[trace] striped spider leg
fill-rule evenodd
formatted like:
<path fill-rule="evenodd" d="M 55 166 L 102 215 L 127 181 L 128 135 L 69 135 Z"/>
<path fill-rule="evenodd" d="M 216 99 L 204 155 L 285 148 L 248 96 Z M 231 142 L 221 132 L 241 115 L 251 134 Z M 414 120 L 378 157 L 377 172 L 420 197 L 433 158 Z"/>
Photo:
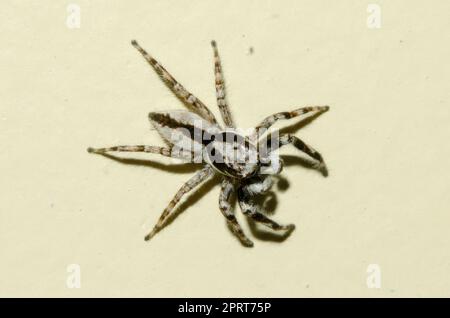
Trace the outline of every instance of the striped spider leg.
<path fill-rule="evenodd" d="M 229 227 L 233 234 L 238 237 L 242 244 L 247 247 L 251 247 L 255 244 L 245 235 L 242 229 L 235 216 L 234 211 L 231 205 L 231 195 L 234 191 L 233 181 L 228 178 L 224 178 L 221 185 L 221 190 L 219 198 L 219 207 L 222 213 L 226 219 Z"/>
<path fill-rule="evenodd" d="M 209 122 L 217 124 L 217 120 L 210 110 L 206 107 L 204 103 L 184 88 L 166 69 L 147 52 L 138 44 L 136 40 L 133 40 L 131 43 L 142 55 L 177 97 L 181 100 L 191 109 L 196 113 Z"/>
<path fill-rule="evenodd" d="M 258 145 L 260 148 L 262 144 L 266 150 L 265 156 L 270 156 L 270 153 L 286 145 L 291 144 L 299 150 L 305 153 L 317 162 L 314 167 L 326 175 L 327 171 L 325 163 L 321 154 L 312 147 L 307 144 L 297 137 L 291 134 L 280 134 L 278 130 L 273 133 L 271 133 L 259 140 Z M 281 119 L 290 119 L 312 112 L 316 112 L 317 114 L 321 114 L 329 110 L 329 106 L 307 106 L 292 111 L 276 113 L 267 117 L 256 126 L 251 137 L 254 140 L 261 136 L 274 124 Z M 281 171 L 283 162 L 278 157 L 279 171 Z"/>
<path fill-rule="evenodd" d="M 216 94 L 217 104 L 221 113 L 221 115 L 226 127 L 235 128 L 228 105 L 226 99 L 226 93 L 223 73 L 222 70 L 221 62 L 216 42 L 213 40 L 211 43 L 214 53 L 214 62 L 215 80 Z"/>
<path fill-rule="evenodd" d="M 175 208 L 177 204 L 183 196 L 195 188 L 214 174 L 213 170 L 210 166 L 206 165 L 203 169 L 199 171 L 190 179 L 185 183 L 182 186 L 164 210 L 157 222 L 150 233 L 145 236 L 145 240 L 148 241 L 157 233 L 163 228 L 165 222 L 169 217 L 171 213 Z"/>
<path fill-rule="evenodd" d="M 297 149 L 306 154 L 313 159 L 315 163 L 312 167 L 320 171 L 326 176 L 327 168 L 323 158 L 321 154 L 311 146 L 307 144 L 302 140 L 296 136 L 288 133 L 279 134 L 279 131 L 277 130 L 259 141 L 260 153 L 264 153 L 264 159 L 269 161 L 271 160 L 276 162 L 271 162 L 272 166 L 277 167 L 274 169 L 281 173 L 283 163 L 282 159 L 277 156 L 279 155 L 273 156 L 275 151 L 284 146 L 291 144 Z M 263 152 L 261 148 L 265 148 Z"/>
<path fill-rule="evenodd" d="M 282 112 L 276 113 L 267 117 L 262 121 L 255 127 L 255 132 L 257 133 L 262 130 L 266 130 L 272 126 L 275 122 L 281 119 L 291 119 L 301 115 L 313 112 L 323 113 L 329 110 L 329 106 L 307 106 L 287 112 Z"/>
<path fill-rule="evenodd" d="M 253 198 L 257 195 L 265 194 L 269 191 L 272 186 L 273 182 L 271 175 L 259 175 L 249 179 L 244 185 L 242 185 L 238 190 L 238 201 L 243 214 L 250 218 L 254 221 L 258 223 L 262 224 L 276 231 L 285 231 L 292 232 L 295 228 L 295 224 L 281 225 L 271 219 L 259 211 L 259 208 L 255 202 Z"/>

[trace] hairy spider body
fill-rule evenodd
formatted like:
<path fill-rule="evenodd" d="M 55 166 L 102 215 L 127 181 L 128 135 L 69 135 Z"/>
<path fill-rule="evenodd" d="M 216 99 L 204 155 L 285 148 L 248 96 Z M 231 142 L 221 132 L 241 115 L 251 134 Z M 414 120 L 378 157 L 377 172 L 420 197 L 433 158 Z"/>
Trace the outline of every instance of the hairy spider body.
<path fill-rule="evenodd" d="M 267 193 L 271 189 L 273 182 L 272 176 L 281 172 L 284 163 L 277 155 L 278 148 L 290 144 L 314 159 L 318 169 L 326 170 L 322 155 L 297 137 L 290 134 L 280 134 L 276 131 L 262 138 L 263 133 L 279 119 L 288 119 L 312 112 L 320 113 L 328 110 L 329 106 L 314 106 L 304 107 L 288 112 L 281 112 L 267 117 L 247 135 L 236 130 L 226 100 L 225 85 L 218 51 L 215 41 L 211 42 L 214 52 L 215 80 L 217 103 L 226 128 L 220 125 L 210 110 L 199 99 L 189 92 L 168 73 L 166 69 L 143 49 L 135 40 L 131 43 L 138 50 L 172 91 L 189 109 L 163 112 L 151 112 L 148 119 L 166 143 L 166 147 L 140 145 L 134 146 L 117 146 L 106 148 L 88 148 L 89 152 L 101 154 L 114 151 L 125 152 L 146 152 L 203 164 L 203 168 L 199 171 L 181 187 L 165 209 L 152 230 L 144 239 L 148 240 L 161 230 L 182 197 L 215 174 L 221 175 L 222 179 L 219 200 L 219 207 L 231 230 L 239 239 L 244 246 L 250 247 L 254 244 L 246 235 L 237 221 L 232 206 L 232 193 L 236 192 L 239 205 L 244 215 L 276 231 L 290 232 L 296 227 L 292 224 L 282 226 L 260 212 L 261 208 L 255 201 L 255 196 Z"/>
<path fill-rule="evenodd" d="M 243 136 L 231 131 L 221 131 L 213 141 L 206 145 L 204 152 L 205 161 L 218 172 L 226 176 L 234 178 L 243 179 L 250 177 L 256 173 L 260 167 L 259 154 L 256 146 Z"/>

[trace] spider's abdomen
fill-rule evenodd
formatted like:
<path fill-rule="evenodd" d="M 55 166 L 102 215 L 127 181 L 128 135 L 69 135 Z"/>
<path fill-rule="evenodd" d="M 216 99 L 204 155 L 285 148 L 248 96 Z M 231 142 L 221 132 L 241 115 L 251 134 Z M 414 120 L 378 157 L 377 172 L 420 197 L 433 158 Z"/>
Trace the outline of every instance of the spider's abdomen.
<path fill-rule="evenodd" d="M 257 148 L 246 138 L 234 132 L 229 131 L 225 131 L 210 137 L 212 137 L 211 142 L 206 145 L 204 159 L 217 171 L 225 175 L 236 178 L 246 178 L 255 174 L 259 167 L 258 155 Z"/>

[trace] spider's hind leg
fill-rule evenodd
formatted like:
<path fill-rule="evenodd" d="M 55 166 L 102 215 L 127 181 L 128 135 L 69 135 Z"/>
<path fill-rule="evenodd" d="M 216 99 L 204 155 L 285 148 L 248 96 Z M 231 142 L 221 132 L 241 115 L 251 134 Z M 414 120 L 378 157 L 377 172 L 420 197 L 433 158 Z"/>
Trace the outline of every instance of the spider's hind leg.
<path fill-rule="evenodd" d="M 238 189 L 238 198 L 239 204 L 244 215 L 251 218 L 254 222 L 260 223 L 276 231 L 283 231 L 290 232 L 294 230 L 295 226 L 294 224 L 282 225 L 279 224 L 263 214 L 263 213 L 259 212 L 257 206 L 245 192 L 243 188 Z"/>
<path fill-rule="evenodd" d="M 149 234 L 145 236 L 145 240 L 148 241 L 157 233 L 163 228 L 166 221 L 169 217 L 171 213 L 175 208 L 177 204 L 183 196 L 192 190 L 196 187 L 201 183 L 214 174 L 214 171 L 208 166 L 207 166 L 198 172 L 181 187 L 174 197 L 170 202 L 161 215 L 156 224 L 152 230 Z"/>
<path fill-rule="evenodd" d="M 233 185 L 228 179 L 223 179 L 221 186 L 221 190 L 219 198 L 219 206 L 222 213 L 225 217 L 227 221 L 228 225 L 231 230 L 239 239 L 244 246 L 249 247 L 253 247 L 253 242 L 246 236 L 238 222 L 234 214 L 233 209 L 231 205 L 231 194 L 234 189 Z"/>

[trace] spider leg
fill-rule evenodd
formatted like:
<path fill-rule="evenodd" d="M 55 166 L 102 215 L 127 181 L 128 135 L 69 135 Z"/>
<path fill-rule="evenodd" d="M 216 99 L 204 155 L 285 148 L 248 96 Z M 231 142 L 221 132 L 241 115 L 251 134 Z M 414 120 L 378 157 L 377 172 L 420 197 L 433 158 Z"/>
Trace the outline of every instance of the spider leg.
<path fill-rule="evenodd" d="M 322 156 L 318 151 L 304 142 L 299 138 L 293 135 L 289 134 L 281 134 L 279 138 L 279 147 L 290 144 L 292 144 L 294 147 L 310 156 L 312 158 L 318 161 L 318 165 L 317 168 L 321 170 L 326 168 L 326 166 Z"/>
<path fill-rule="evenodd" d="M 320 112 L 325 112 L 329 110 L 329 106 L 311 106 L 307 107 L 303 107 L 289 112 L 282 112 L 276 113 L 267 117 L 255 127 L 255 133 L 263 132 L 273 125 L 277 121 L 281 119 L 290 119 L 313 111 Z"/>
<path fill-rule="evenodd" d="M 130 146 L 126 145 L 116 146 L 104 148 L 92 148 L 90 147 L 86 150 L 90 153 L 103 154 L 109 152 L 141 152 L 159 154 L 168 157 L 176 158 L 180 159 L 189 160 L 192 158 L 192 153 L 180 152 L 174 152 L 171 148 L 155 146 L 137 145 Z"/>
<path fill-rule="evenodd" d="M 163 80 L 178 98 L 180 99 L 187 105 L 195 112 L 208 121 L 212 123 L 218 123 L 214 116 L 204 103 L 188 91 L 179 83 L 175 79 L 164 67 L 144 50 L 134 39 L 131 43 L 143 56 L 156 72 Z"/>
<path fill-rule="evenodd" d="M 271 153 L 272 151 L 276 150 L 281 147 L 286 145 L 291 144 L 296 148 L 306 154 L 310 157 L 316 160 L 317 162 L 316 168 L 323 171 L 326 171 L 326 166 L 323 158 L 321 154 L 311 146 L 307 144 L 299 138 L 291 134 L 287 133 L 285 134 L 281 134 L 274 140 L 272 140 L 272 134 L 260 142 L 260 145 L 266 147 L 264 150 L 266 155 Z M 275 149 L 271 147 L 276 147 Z"/>
<path fill-rule="evenodd" d="M 254 221 L 262 224 L 276 231 L 292 231 L 296 228 L 294 224 L 282 225 L 279 224 L 258 211 L 258 207 L 250 198 L 245 192 L 243 188 L 238 189 L 238 201 L 242 211 L 244 215 L 251 218 Z"/>
<path fill-rule="evenodd" d="M 214 174 L 213 169 L 208 166 L 199 171 L 181 187 L 170 202 L 161 215 L 156 224 L 152 230 L 149 234 L 145 236 L 145 240 L 148 241 L 157 233 L 163 228 L 165 222 L 171 213 L 174 209 L 176 205 L 181 199 L 184 195 L 192 190 L 201 183 Z"/>
<path fill-rule="evenodd" d="M 223 179 L 221 186 L 221 190 L 219 198 L 219 206 L 222 213 L 224 215 L 231 230 L 239 239 L 244 246 L 249 247 L 253 247 L 253 242 L 247 238 L 238 222 L 236 218 L 233 210 L 231 206 L 231 194 L 234 189 L 233 185 L 228 179 Z"/>
<path fill-rule="evenodd" d="M 211 43 L 214 53 L 214 60 L 215 82 L 217 104 L 221 113 L 222 118 L 227 128 L 228 127 L 235 127 L 230 112 L 229 107 L 226 101 L 226 93 L 223 73 L 222 70 L 221 62 L 216 42 L 213 40 Z"/>

